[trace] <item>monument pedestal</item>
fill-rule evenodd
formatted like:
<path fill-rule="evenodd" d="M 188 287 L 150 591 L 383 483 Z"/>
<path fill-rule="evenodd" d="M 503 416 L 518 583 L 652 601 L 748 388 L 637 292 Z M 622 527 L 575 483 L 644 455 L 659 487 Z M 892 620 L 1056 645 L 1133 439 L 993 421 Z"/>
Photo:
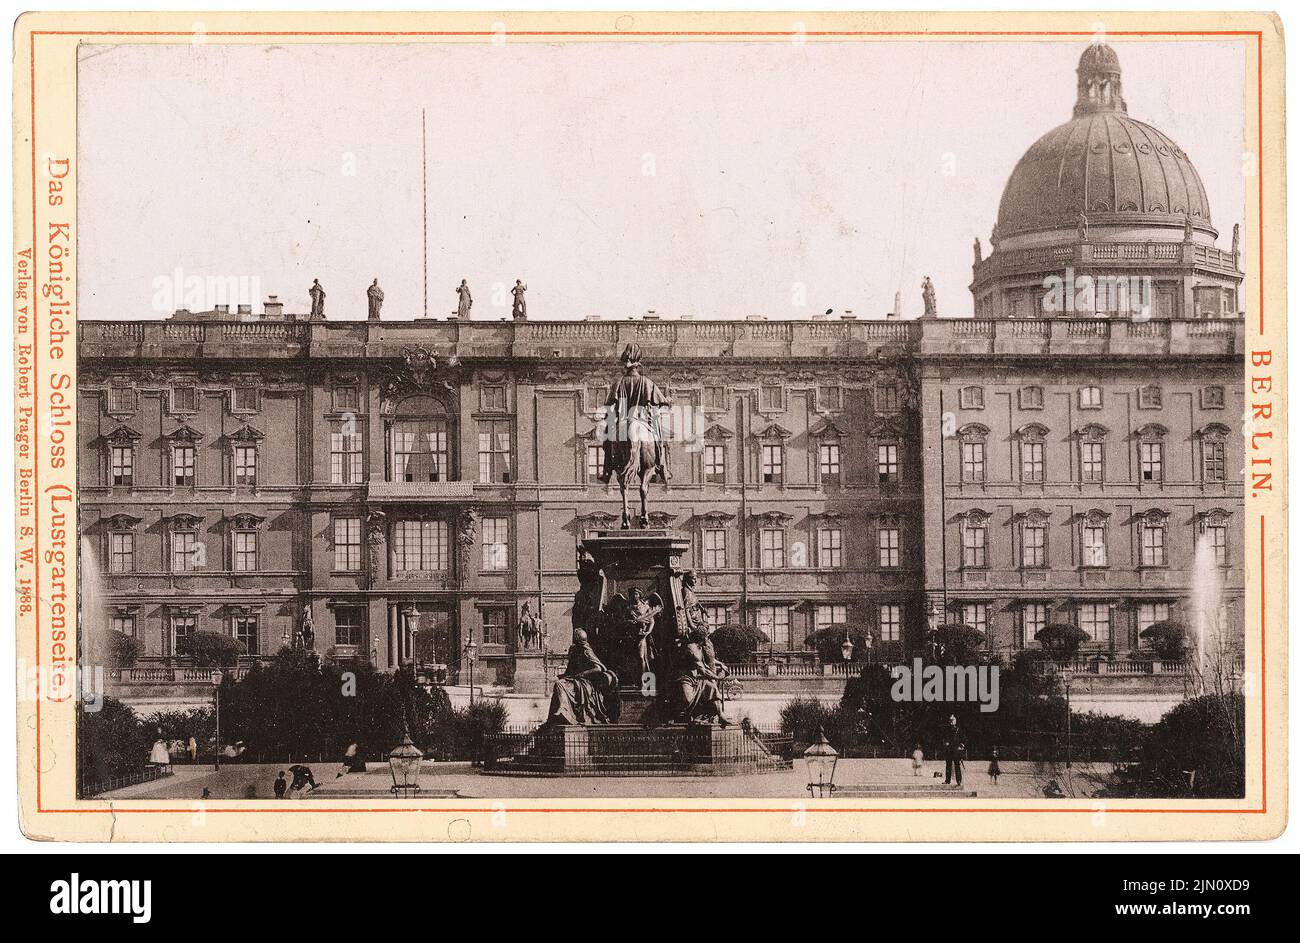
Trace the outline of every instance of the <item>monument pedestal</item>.
<path fill-rule="evenodd" d="M 514 654 L 515 663 L 513 689 L 515 693 L 536 696 L 545 695 L 549 693 L 545 670 L 545 657 L 542 651 L 521 651 Z"/>

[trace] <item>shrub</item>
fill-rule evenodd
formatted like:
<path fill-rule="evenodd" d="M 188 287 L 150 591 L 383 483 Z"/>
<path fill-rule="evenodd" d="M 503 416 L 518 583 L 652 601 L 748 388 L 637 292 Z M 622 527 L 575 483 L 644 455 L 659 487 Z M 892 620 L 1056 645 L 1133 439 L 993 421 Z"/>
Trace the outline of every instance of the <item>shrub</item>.
<path fill-rule="evenodd" d="M 710 636 L 717 658 L 727 664 L 753 663 L 756 659 L 758 649 L 769 641 L 765 633 L 754 627 L 735 624 L 726 624 L 715 630 Z"/>
<path fill-rule="evenodd" d="M 197 631 L 182 638 L 178 653 L 192 658 L 195 665 L 199 667 L 229 667 L 237 664 L 238 657 L 246 652 L 244 644 L 233 637 L 219 632 Z"/>
<path fill-rule="evenodd" d="M 805 645 L 816 650 L 819 658 L 824 662 L 843 662 L 842 645 L 847 634 L 853 645 L 852 660 L 857 661 L 864 659 L 870 650 L 869 632 L 863 628 L 837 624 L 814 632 L 807 637 Z"/>
<path fill-rule="evenodd" d="M 77 763 L 78 793 L 85 797 L 88 788 L 113 778 L 141 771 L 147 764 L 149 750 L 155 736 L 143 727 L 138 717 L 128 706 L 113 698 L 105 697 L 98 711 L 79 712 L 77 726 Z"/>
<path fill-rule="evenodd" d="M 1149 641 L 1154 652 L 1162 661 L 1183 661 L 1187 656 L 1187 644 L 1188 634 L 1184 625 L 1174 621 L 1162 621 L 1154 623 L 1140 633 L 1140 637 Z"/>
<path fill-rule="evenodd" d="M 1074 625 L 1062 623 L 1053 623 L 1036 632 L 1035 638 L 1042 646 L 1043 650 L 1049 652 L 1054 658 L 1070 659 L 1077 655 L 1080 648 L 1090 637 L 1086 632 Z"/>
<path fill-rule="evenodd" d="M 1145 757 L 1147 771 L 1158 794 L 1204 798 L 1242 798 L 1245 792 L 1244 699 L 1240 694 L 1211 694 L 1189 699 L 1175 706 L 1155 725 L 1146 744 Z"/>
<path fill-rule="evenodd" d="M 938 629 L 937 640 L 943 651 L 939 661 L 944 664 L 964 665 L 979 663 L 984 645 L 984 634 L 972 626 L 958 623 L 944 624 Z"/>
<path fill-rule="evenodd" d="M 137 661 L 142 647 L 136 638 L 115 630 L 107 630 L 94 635 L 91 645 L 90 658 L 93 663 L 101 664 L 110 669 L 122 669 L 132 667 Z"/>

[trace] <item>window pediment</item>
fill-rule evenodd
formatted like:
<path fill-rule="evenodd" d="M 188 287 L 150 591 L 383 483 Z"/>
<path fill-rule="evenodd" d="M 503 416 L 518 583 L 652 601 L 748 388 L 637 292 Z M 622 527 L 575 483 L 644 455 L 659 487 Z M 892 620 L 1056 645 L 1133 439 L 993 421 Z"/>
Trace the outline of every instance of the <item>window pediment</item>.
<path fill-rule="evenodd" d="M 1090 441 L 1097 441 L 1103 439 L 1109 434 L 1110 430 L 1103 425 L 1096 423 L 1089 423 L 1080 428 L 1077 435 L 1082 439 Z"/>
<path fill-rule="evenodd" d="M 132 445 L 142 437 L 141 433 L 126 425 L 121 425 L 105 436 L 105 440 L 112 445 L 123 446 L 128 446 Z"/>
<path fill-rule="evenodd" d="M 793 520 L 793 516 L 783 512 L 777 511 L 767 511 L 765 512 L 756 512 L 753 516 L 754 520 L 762 526 L 773 527 L 787 527 Z"/>
<path fill-rule="evenodd" d="M 1012 515 L 1012 520 L 1020 523 L 1037 524 L 1042 524 L 1046 523 L 1050 520 L 1051 512 L 1040 508 L 1030 508 Z"/>
<path fill-rule="evenodd" d="M 958 436 L 964 441 L 984 440 L 989 435 L 990 431 L 989 427 L 979 423 L 968 423 L 957 430 Z"/>
<path fill-rule="evenodd" d="M 835 422 L 829 419 L 825 419 L 809 430 L 809 434 L 815 437 L 824 438 L 844 438 L 848 436 L 848 431 Z"/>
<path fill-rule="evenodd" d="M 130 530 L 141 524 L 143 519 L 126 513 L 118 513 L 104 519 L 105 525 L 112 530 Z"/>
<path fill-rule="evenodd" d="M 1225 438 L 1229 435 L 1231 431 L 1226 425 L 1219 423 L 1210 423 L 1198 431 L 1198 435 L 1204 439 L 1220 439 Z"/>
<path fill-rule="evenodd" d="M 754 434 L 755 438 L 764 441 L 783 441 L 790 438 L 794 433 L 776 423 L 772 423 Z"/>
<path fill-rule="evenodd" d="M 719 511 L 711 511 L 696 515 L 696 521 L 703 527 L 721 527 L 731 523 L 736 519 L 736 515 L 727 512 Z"/>
<path fill-rule="evenodd" d="M 1024 441 L 1042 441 L 1046 438 L 1050 431 L 1047 427 L 1039 423 L 1029 423 L 1022 427 L 1017 431 L 1017 435 Z"/>
<path fill-rule="evenodd" d="M 716 441 L 729 439 L 734 437 L 734 433 L 721 425 L 715 423 L 707 428 L 703 434 L 704 440 L 712 440 Z"/>
<path fill-rule="evenodd" d="M 193 444 L 202 440 L 204 434 L 196 430 L 187 424 L 183 424 L 165 437 L 174 444 Z"/>
<path fill-rule="evenodd" d="M 229 519 L 231 527 L 238 530 L 248 530 L 255 529 L 265 522 L 265 517 L 250 513 L 240 513 L 234 515 Z"/>
<path fill-rule="evenodd" d="M 264 434 L 255 428 L 249 425 L 245 425 L 240 429 L 226 436 L 230 441 L 244 444 L 255 443 L 264 438 Z"/>
<path fill-rule="evenodd" d="M 1149 423 L 1136 430 L 1135 435 L 1141 439 L 1153 439 L 1165 437 L 1168 433 L 1168 428 L 1161 424 L 1157 423 Z"/>
<path fill-rule="evenodd" d="M 171 516 L 167 519 L 170 525 L 173 530 L 189 530 L 196 529 L 202 521 L 202 517 L 187 513 L 182 512 Z"/>

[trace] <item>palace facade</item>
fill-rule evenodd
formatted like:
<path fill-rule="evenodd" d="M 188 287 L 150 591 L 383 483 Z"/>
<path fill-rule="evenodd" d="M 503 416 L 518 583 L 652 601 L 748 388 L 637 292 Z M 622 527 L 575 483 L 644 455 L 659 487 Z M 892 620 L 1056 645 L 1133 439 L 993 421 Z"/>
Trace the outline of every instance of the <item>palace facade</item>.
<path fill-rule="evenodd" d="M 309 319 L 270 299 L 262 310 L 179 311 L 167 321 L 89 320 L 79 325 L 79 468 L 84 620 L 137 637 L 143 657 L 119 682 L 176 681 L 183 636 L 204 630 L 232 635 L 255 657 L 289 644 L 309 612 L 317 651 L 332 659 L 366 659 L 386 670 L 412 661 L 461 668 L 472 640 L 480 684 L 512 685 L 522 605 L 542 613 L 549 651 L 567 648 L 577 545 L 586 534 L 619 526 L 619 489 L 601 483 L 597 423 L 624 344 L 640 345 L 648 374 L 673 395 L 688 434 L 670 445 L 671 483 L 651 485 L 651 524 L 686 534 L 711 623 L 750 623 L 765 632 L 772 662 L 804 659 L 806 636 L 820 627 L 849 624 L 872 635 L 874 658 L 900 658 L 923 646 L 928 625 L 961 621 L 983 631 L 990 651 L 1005 655 L 1029 645 L 1047 623 L 1070 622 L 1087 632 L 1089 650 L 1129 664 L 1144 657 L 1144 627 L 1186 615 L 1198 540 L 1211 548 L 1228 626 L 1243 620 L 1243 333 L 1239 244 L 1219 249 L 1204 190 L 1186 154 L 1161 133 L 1127 116 L 1115 52 L 1094 44 L 1082 56 L 1074 117 L 1030 147 L 1008 181 L 987 257 L 977 243 L 971 281 L 975 317 L 943 317 L 931 302 L 921 319 L 726 320 L 646 317 L 569 320 Z"/>

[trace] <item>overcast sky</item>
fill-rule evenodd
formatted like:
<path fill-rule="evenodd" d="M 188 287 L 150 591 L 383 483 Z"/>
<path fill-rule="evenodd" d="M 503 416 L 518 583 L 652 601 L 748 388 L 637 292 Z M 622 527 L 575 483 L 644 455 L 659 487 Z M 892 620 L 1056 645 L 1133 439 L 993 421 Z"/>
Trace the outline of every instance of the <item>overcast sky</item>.
<path fill-rule="evenodd" d="M 935 279 L 941 314 L 968 314 L 972 239 L 988 240 L 1003 186 L 1016 161 L 1035 139 L 1071 116 L 1080 43 L 775 42 L 759 43 L 83 46 L 79 68 L 81 317 L 152 318 L 162 276 L 241 278 L 303 312 L 313 277 L 326 288 L 329 318 L 364 318 L 366 286 L 377 276 L 386 293 L 385 318 L 411 318 L 422 314 L 421 109 L 427 110 L 429 310 L 440 317 L 455 307 L 454 287 L 464 276 L 474 291 L 476 318 L 509 315 L 509 294 L 492 288 L 523 277 L 533 318 L 580 318 L 587 315 L 804 316 L 831 308 L 877 317 L 901 288 L 905 316 L 919 315 L 921 276 Z M 1188 152 L 1204 181 L 1223 243 L 1243 212 L 1243 45 L 1232 39 L 1217 42 L 1117 43 L 1130 115 L 1160 128 Z"/>

